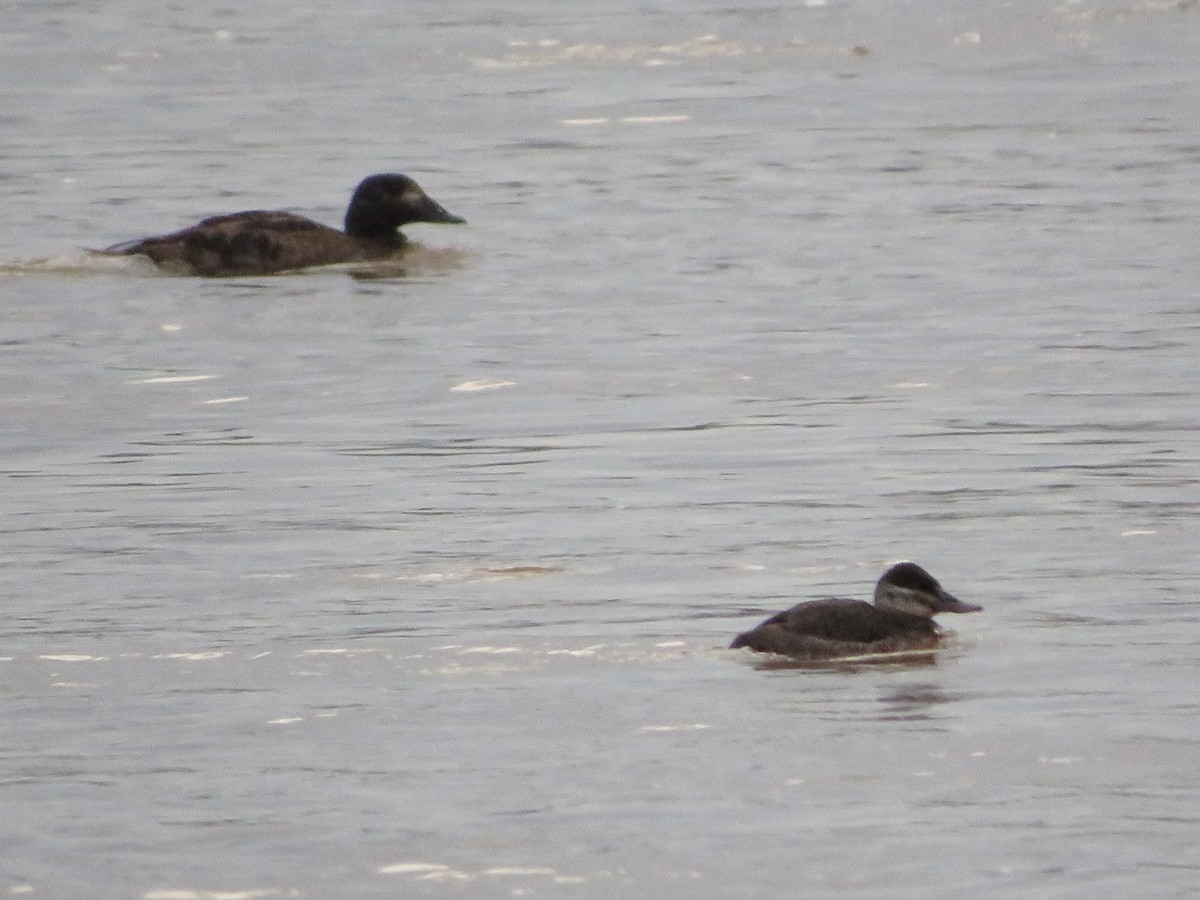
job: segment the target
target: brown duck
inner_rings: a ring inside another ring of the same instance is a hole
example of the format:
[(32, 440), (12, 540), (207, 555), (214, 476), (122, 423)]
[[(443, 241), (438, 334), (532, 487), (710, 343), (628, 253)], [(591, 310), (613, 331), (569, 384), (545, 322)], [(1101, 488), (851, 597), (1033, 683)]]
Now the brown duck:
[(352, 195), (341, 231), (289, 212), (254, 210), (212, 217), (174, 233), (122, 243), (101, 251), (109, 255), (145, 255), (171, 274), (211, 276), (239, 276), (262, 275), (329, 264), (396, 258), (409, 242), (398, 227), (414, 222), (465, 223), (463, 218), (453, 215), (433, 200), (411, 178), (400, 174), (376, 174), (363, 179)]
[(911, 562), (903, 562), (893, 566), (882, 575), (875, 586), (873, 604), (858, 600), (837, 598), (804, 602), (771, 617), (756, 627), (737, 636), (730, 648), (747, 647), (755, 651), (775, 653), (803, 660), (835, 659), (853, 656), (935, 649), (942, 633), (931, 617), (942, 612), (964, 613), (980, 611), (982, 607), (962, 602), (942, 588), (938, 581), (922, 568)]

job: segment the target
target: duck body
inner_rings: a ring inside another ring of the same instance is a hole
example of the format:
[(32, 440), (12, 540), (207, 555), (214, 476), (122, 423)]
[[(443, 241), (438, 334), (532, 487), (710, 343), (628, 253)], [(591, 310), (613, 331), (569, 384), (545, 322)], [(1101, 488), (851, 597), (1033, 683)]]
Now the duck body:
[(838, 659), (850, 656), (931, 650), (939, 645), (941, 631), (931, 617), (937, 612), (977, 612), (982, 608), (962, 602), (944, 590), (939, 583), (922, 568), (912, 563), (900, 563), (886, 571), (876, 585), (873, 603), (850, 599), (836, 598), (804, 602), (769, 618), (754, 628), (737, 636), (730, 648), (746, 647), (755, 651), (779, 654), (802, 660)]
[(461, 223), (465, 220), (448, 212), (433, 200), (409, 177), (396, 174), (379, 174), (363, 180), (352, 195), (343, 232), (290, 212), (255, 210), (211, 217), (177, 232), (119, 244), (101, 251), (110, 255), (145, 255), (169, 273), (215, 277), (263, 275), (315, 266), (396, 258), (409, 243), (398, 227), (414, 222)]

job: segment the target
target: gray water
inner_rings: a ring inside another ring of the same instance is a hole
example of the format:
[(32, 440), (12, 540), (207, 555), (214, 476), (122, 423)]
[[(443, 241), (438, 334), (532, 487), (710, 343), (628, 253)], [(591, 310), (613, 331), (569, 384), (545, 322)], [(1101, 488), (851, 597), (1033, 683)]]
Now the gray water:
[[(0, 30), (1, 473), (0, 894), (52, 898), (653, 897), (1191, 897), (1200, 894), (1198, 349), (1200, 185), (1200, 8), (1150, 0), (606, 4), (373, 3), (91, 4), (10, 3)], [(356, 277), (344, 271), (222, 280), (171, 278), (84, 251), (242, 208), (287, 208), (336, 224), (354, 183), (372, 171), (406, 171), (469, 226), (413, 226), (426, 263), (405, 277)], [(809, 596), (866, 596), (886, 564), (911, 557), (984, 613), (944, 619), (958, 633), (932, 663), (824, 668), (770, 668), (727, 641), (765, 615)]]

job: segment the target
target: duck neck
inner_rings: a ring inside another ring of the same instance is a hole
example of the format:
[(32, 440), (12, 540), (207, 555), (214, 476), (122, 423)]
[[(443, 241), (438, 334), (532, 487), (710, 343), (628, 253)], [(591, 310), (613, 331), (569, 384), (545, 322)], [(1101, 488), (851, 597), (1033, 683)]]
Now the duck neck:
[(347, 235), (399, 246), (406, 242), (394, 220), (388, 220), (372, 210), (359, 207), (353, 207), (346, 212), (344, 230)]

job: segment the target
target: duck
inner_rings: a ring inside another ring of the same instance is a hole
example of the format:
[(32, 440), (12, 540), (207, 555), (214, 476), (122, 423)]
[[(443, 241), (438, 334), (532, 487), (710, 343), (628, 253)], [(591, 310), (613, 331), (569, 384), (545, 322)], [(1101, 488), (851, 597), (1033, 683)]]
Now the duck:
[(965, 603), (946, 591), (937, 580), (919, 565), (906, 561), (891, 566), (879, 579), (874, 588), (873, 603), (854, 599), (834, 598), (802, 602), (767, 619), (754, 628), (737, 636), (730, 645), (731, 649), (748, 648), (754, 651), (784, 655), (799, 660), (829, 660), (857, 656), (932, 650), (938, 646), (942, 633), (932, 617), (939, 613), (965, 613), (981, 611), (981, 606)]
[(395, 258), (410, 244), (398, 227), (415, 222), (465, 224), (466, 219), (452, 214), (432, 199), (412, 178), (401, 174), (374, 174), (360, 181), (351, 197), (341, 231), (287, 211), (252, 210), (211, 217), (178, 232), (120, 243), (99, 252), (109, 255), (144, 255), (169, 273), (212, 277), (265, 275), (323, 265)]

